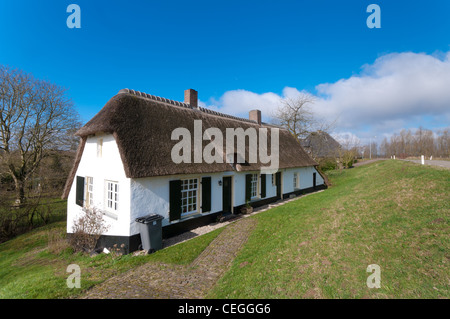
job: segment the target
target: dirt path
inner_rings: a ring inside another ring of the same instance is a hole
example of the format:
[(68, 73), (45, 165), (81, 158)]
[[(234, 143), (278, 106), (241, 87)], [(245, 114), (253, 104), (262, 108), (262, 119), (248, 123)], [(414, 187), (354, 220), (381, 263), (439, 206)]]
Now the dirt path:
[(256, 225), (256, 220), (252, 218), (243, 218), (231, 224), (216, 238), (210, 244), (189, 266), (171, 265), (151, 262), (133, 269), (121, 275), (116, 276), (94, 287), (80, 298), (113, 299), (129, 299), (140, 298), (153, 299), (162, 298), (166, 299), (201, 298), (206, 294), (229, 267), (240, 249), (247, 240), (252, 230)]
[[(425, 165), (437, 166), (445, 168), (450, 169), (450, 161), (440, 160), (425, 160)], [(406, 160), (404, 161), (409, 161), (414, 163), (421, 164), (421, 160)]]
[[(425, 165), (428, 165), (441, 167), (445, 168), (450, 169), (450, 161), (442, 160), (425, 160)], [(368, 160), (356, 163), (352, 166), (356, 167), (367, 164), (375, 162), (376, 161), (385, 160), (387, 159), (371, 159), (373, 160)], [(409, 159), (397, 159), (400, 160), (407, 161), (419, 164), (421, 164), (421, 160)]]
[(376, 159), (368, 160), (360, 162), (358, 162), (352, 165), (355, 167), (361, 166), (363, 165), (372, 163), (377, 161), (384, 160), (386, 159), (383, 159), (379, 158), (381, 159)]

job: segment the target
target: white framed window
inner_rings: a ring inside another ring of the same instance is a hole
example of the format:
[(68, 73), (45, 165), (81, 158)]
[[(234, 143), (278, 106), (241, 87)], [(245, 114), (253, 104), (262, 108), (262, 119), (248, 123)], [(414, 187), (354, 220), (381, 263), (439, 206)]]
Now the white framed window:
[(119, 186), (118, 182), (108, 181), (106, 181), (106, 208), (109, 210), (117, 211), (119, 207)]
[(102, 157), (103, 140), (102, 138), (101, 138), (100, 137), (97, 141), (97, 157), (100, 158)]
[(296, 171), (293, 175), (293, 187), (294, 189), (298, 189), (299, 187), (299, 177), (297, 172)]
[(258, 174), (252, 174), (251, 185), (251, 198), (254, 198), (258, 196)]
[(195, 178), (190, 179), (182, 180), (181, 191), (181, 204), (182, 202), (181, 211), (181, 215), (193, 213), (198, 211), (198, 180), (199, 179)]
[(93, 181), (93, 177), (86, 177), (86, 197), (85, 195), (86, 200), (85, 205), (88, 207), (93, 207), (94, 203), (94, 190)]
[(271, 174), (271, 180), (272, 186), (275, 186), (276, 184), (276, 175), (275, 174)]

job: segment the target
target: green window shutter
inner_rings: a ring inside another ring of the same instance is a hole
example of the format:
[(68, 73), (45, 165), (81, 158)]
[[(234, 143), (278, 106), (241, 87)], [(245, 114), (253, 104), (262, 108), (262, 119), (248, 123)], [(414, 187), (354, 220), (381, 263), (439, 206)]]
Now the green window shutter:
[(246, 201), (250, 201), (251, 199), (251, 188), (252, 174), (246, 174), (245, 193), (245, 199)]
[(207, 212), (211, 211), (211, 177), (203, 177), (201, 182), (202, 188), (202, 212)]
[(84, 196), (85, 182), (85, 178), (80, 176), (77, 176), (76, 179), (76, 204), (82, 207), (83, 207), (84, 201)]
[(266, 174), (262, 174), (260, 175), (261, 177), (261, 198), (265, 198), (266, 196)]
[(181, 204), (182, 206), (181, 199), (181, 180), (176, 180), (174, 181), (170, 181), (169, 184), (169, 220), (171, 221), (180, 219), (181, 215)]

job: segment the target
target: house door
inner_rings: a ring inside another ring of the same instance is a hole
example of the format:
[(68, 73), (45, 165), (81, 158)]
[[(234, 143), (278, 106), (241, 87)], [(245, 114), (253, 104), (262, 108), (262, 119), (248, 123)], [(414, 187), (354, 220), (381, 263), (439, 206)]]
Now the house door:
[(316, 188), (316, 173), (313, 173), (313, 188)]
[(281, 182), (281, 172), (277, 172), (275, 177), (277, 198), (281, 198), (282, 197)]
[(232, 177), (230, 176), (226, 176), (228, 177), (223, 177), (222, 183), (223, 183), (222, 187), (223, 191), (223, 197), (222, 199), (223, 205), (222, 209), (224, 213), (232, 213)]

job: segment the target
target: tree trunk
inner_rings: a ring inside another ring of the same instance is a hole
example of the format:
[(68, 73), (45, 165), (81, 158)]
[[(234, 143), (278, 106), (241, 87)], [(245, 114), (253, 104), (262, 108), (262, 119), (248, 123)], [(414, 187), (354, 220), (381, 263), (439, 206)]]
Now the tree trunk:
[(22, 206), (25, 202), (25, 182), (20, 180), (16, 178), (14, 178), (15, 184), (16, 198), (15, 202), (15, 206)]

